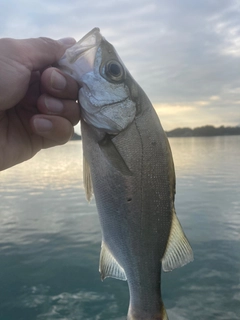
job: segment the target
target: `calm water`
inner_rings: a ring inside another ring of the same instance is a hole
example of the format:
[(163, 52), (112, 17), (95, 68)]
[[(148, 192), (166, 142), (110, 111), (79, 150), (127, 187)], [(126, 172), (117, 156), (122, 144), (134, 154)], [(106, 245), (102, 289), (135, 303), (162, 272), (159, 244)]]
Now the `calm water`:
[[(101, 234), (94, 202), (89, 204), (85, 200), (82, 182), (82, 165), (81, 142), (71, 142), (67, 145), (43, 151), (30, 161), (0, 173), (0, 320), (51, 320), (55, 319), (68, 320), (116, 320), (125, 319), (128, 306), (128, 289), (126, 283), (110, 278), (101, 283), (98, 271), (98, 264)], [(240, 136), (230, 137), (196, 138), (170, 138), (175, 163), (177, 176), (177, 190), (176, 205), (177, 213), (194, 250), (195, 261), (185, 267), (163, 275), (162, 291), (164, 301), (170, 320), (229, 320), (240, 319)]]

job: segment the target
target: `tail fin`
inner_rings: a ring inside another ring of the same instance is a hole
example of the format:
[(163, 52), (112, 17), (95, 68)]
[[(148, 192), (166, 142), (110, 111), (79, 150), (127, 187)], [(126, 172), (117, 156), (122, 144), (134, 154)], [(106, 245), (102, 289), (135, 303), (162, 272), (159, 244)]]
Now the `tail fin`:
[(127, 317), (127, 320), (168, 320), (168, 318), (166, 310), (162, 302), (162, 307), (160, 311), (160, 312), (154, 314), (150, 313), (145, 310), (137, 310), (133, 309), (130, 305)]
[(168, 316), (165, 308), (163, 304), (162, 311), (162, 319), (164, 320), (168, 320)]

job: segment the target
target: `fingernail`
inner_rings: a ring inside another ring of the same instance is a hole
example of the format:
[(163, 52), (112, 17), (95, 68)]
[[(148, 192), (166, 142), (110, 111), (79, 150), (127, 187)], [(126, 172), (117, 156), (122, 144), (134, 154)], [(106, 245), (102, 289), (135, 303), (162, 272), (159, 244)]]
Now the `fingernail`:
[(76, 40), (74, 38), (70, 37), (65, 37), (67, 38), (62, 38), (57, 41), (67, 46), (73, 46), (76, 42)]
[(37, 118), (33, 120), (34, 126), (37, 132), (40, 133), (46, 132), (51, 130), (53, 126), (51, 121), (50, 121), (46, 119), (41, 118)]
[(51, 82), (52, 88), (56, 89), (57, 90), (63, 90), (66, 86), (67, 83), (65, 78), (58, 72), (54, 70), (52, 73), (51, 78)]
[(50, 97), (45, 97), (44, 101), (47, 108), (50, 112), (50, 113), (57, 114), (61, 113), (63, 109), (63, 104), (60, 100)]

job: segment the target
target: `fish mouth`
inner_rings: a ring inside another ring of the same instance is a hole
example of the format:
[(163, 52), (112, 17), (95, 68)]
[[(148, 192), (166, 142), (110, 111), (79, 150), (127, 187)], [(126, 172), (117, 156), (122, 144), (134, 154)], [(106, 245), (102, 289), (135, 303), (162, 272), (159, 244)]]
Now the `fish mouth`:
[(96, 52), (102, 40), (102, 36), (100, 33), (100, 29), (98, 28), (94, 28), (89, 32), (73, 46), (66, 51), (68, 55), (69, 62), (72, 63), (76, 62), (79, 59), (86, 55), (89, 57), (90, 56), (95, 59)]
[(75, 80), (80, 81), (82, 76), (87, 73), (93, 71), (96, 54), (99, 47), (101, 43), (103, 38), (100, 32), (100, 28), (94, 28), (89, 32), (73, 46), (67, 49), (65, 53), (62, 58), (58, 62), (58, 68), (72, 76)]

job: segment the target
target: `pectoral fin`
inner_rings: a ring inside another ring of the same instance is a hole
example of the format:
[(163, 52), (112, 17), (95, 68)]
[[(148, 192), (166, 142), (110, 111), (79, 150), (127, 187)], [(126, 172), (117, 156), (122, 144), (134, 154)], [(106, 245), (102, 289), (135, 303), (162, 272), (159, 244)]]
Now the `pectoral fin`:
[(176, 268), (183, 266), (188, 263), (192, 261), (193, 261), (193, 254), (192, 249), (183, 231), (179, 221), (176, 215), (175, 210), (173, 213), (173, 218), (172, 223), (171, 230), (167, 246), (164, 256), (162, 260), (162, 267), (163, 271), (171, 271)]
[(111, 139), (111, 138), (107, 133), (104, 138), (100, 141), (98, 143), (100, 147), (100, 148), (108, 162), (120, 172), (124, 175), (132, 175), (131, 171), (130, 170), (119, 152), (114, 144)]
[(83, 155), (83, 181), (85, 190), (85, 194), (88, 201), (90, 202), (91, 199), (93, 194), (93, 190), (92, 186), (91, 175), (90, 167), (85, 157)]
[(100, 257), (99, 270), (101, 274), (101, 280), (103, 280), (108, 277), (117, 278), (115, 279), (123, 280), (127, 280), (126, 275), (124, 270), (119, 264), (110, 251), (104, 242), (102, 242)]

